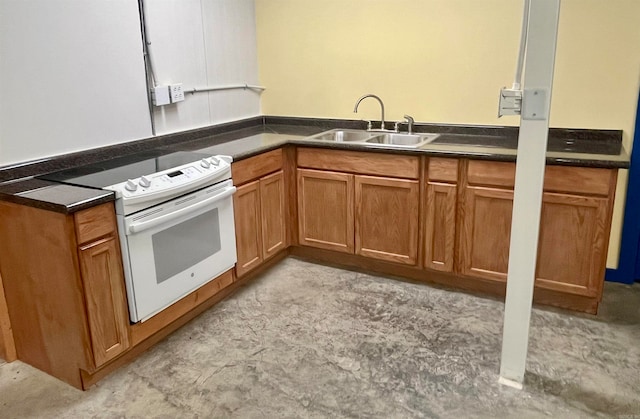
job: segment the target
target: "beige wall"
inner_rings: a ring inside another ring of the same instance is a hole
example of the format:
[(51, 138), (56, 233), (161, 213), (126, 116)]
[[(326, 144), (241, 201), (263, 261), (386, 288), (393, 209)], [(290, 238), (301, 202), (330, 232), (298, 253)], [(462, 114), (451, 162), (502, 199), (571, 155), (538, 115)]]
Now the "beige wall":
[[(262, 99), (262, 112), (269, 115), (379, 119), (379, 107), (374, 100), (363, 101), (357, 116), (352, 111), (356, 99), (366, 93), (376, 93), (384, 100), (388, 120), (399, 120), (406, 112), (422, 122), (478, 124), (519, 125), (517, 117), (496, 118), (498, 89), (512, 84), (518, 45), (523, 1), (506, 0), (256, 0), (258, 51), (260, 82), (267, 87)], [(624, 129), (624, 144), (629, 148), (632, 140), (640, 73), (640, 0), (563, 0), (562, 5), (550, 125), (557, 127)], [(608, 263), (609, 267), (616, 267), (627, 172), (621, 172)]]

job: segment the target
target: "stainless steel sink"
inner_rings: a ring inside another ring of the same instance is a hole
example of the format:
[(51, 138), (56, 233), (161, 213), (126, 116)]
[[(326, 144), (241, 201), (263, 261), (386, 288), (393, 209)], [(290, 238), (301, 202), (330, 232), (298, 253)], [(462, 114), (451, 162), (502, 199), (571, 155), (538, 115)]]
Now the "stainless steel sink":
[(370, 139), (366, 140), (366, 143), (371, 144), (376, 144), (393, 147), (414, 148), (420, 147), (436, 139), (440, 135), (436, 134), (412, 134), (390, 133), (376, 136)]
[(358, 130), (335, 129), (324, 132), (308, 138), (310, 139), (319, 140), (331, 141), (340, 142), (362, 142), (366, 141), (374, 136), (375, 134), (370, 132)]
[(440, 134), (422, 133), (417, 134), (395, 133), (384, 133), (372, 131), (353, 130), (343, 129), (333, 129), (307, 138), (310, 140), (319, 140), (339, 142), (347, 142), (351, 143), (394, 148), (418, 148), (436, 139)]

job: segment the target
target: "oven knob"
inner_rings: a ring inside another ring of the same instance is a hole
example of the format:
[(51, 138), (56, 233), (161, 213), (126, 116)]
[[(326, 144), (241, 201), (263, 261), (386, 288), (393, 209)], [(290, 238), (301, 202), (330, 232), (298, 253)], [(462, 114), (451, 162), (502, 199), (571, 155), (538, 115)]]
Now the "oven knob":
[(136, 191), (137, 187), (137, 185), (131, 180), (127, 180), (126, 184), (125, 185), (125, 189), (132, 192)]
[(142, 176), (139, 181), (140, 186), (145, 187), (145, 188), (150, 186), (151, 185), (151, 181), (146, 176)]
[(202, 159), (201, 164), (202, 167), (206, 169), (208, 169), (210, 166), (210, 162), (208, 160), (204, 159)]
[(220, 160), (217, 157), (213, 156), (211, 158), (211, 162), (214, 166), (218, 166), (220, 164)]

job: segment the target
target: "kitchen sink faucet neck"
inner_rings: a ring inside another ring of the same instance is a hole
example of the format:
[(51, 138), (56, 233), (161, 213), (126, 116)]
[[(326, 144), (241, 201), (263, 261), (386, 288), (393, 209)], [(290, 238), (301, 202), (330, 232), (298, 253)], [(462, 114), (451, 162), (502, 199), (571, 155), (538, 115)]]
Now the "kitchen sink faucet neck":
[(379, 103), (381, 108), (381, 125), (380, 129), (385, 131), (384, 105), (381, 99), (377, 95), (371, 94), (366, 94), (358, 99), (354, 107), (354, 113), (357, 113), (359, 104), (365, 99), (369, 97), (376, 99)]

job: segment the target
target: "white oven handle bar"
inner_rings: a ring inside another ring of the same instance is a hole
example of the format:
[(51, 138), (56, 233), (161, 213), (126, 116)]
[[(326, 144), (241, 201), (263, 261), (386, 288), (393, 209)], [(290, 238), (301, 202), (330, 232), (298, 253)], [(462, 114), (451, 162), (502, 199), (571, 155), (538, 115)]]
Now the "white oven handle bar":
[(231, 187), (225, 188), (223, 192), (191, 205), (165, 215), (146, 221), (130, 224), (128, 229), (130, 233), (135, 234), (154, 227), (204, 207), (216, 202), (220, 201), (234, 194), (236, 190), (236, 186), (229, 186)]

